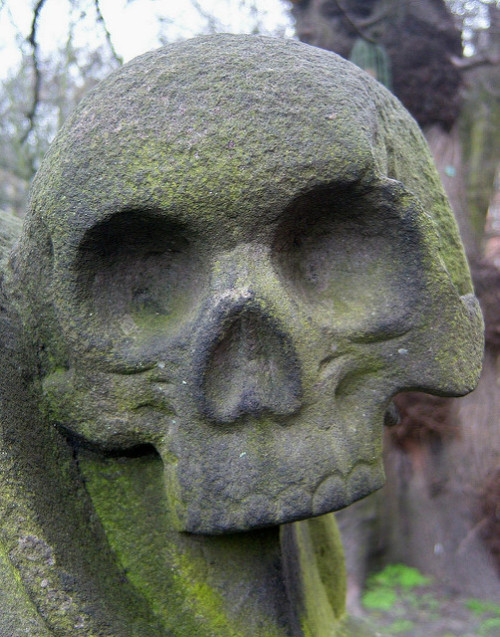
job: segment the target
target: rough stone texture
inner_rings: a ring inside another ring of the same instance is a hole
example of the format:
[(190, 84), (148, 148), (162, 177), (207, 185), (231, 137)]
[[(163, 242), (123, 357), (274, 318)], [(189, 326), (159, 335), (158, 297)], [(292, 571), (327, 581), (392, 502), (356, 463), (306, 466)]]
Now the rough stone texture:
[(214, 36), (173, 45), (134, 60), (105, 81), (85, 99), (57, 137), (36, 178), (21, 240), (4, 271), (1, 464), (0, 468), (2, 567), (10, 583), (4, 628), (17, 636), (32, 621), (44, 622), (49, 635), (267, 637), (361, 635), (364, 630), (345, 617), (342, 552), (332, 517), (305, 520), (343, 507), (382, 486), (381, 429), (391, 396), (405, 388), (458, 396), (471, 390), (478, 377), (482, 347), (482, 323), (453, 218), (419, 129), (395, 98), (354, 66), (332, 54), (297, 43), (258, 37)]

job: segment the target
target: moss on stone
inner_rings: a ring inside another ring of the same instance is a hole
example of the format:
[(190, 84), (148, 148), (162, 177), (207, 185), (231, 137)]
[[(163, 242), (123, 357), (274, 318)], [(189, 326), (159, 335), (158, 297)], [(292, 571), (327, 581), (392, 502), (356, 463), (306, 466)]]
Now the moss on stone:
[[(224, 598), (222, 590), (216, 583), (219, 570), (229, 567), (224, 562), (228, 557), (233, 568), (239, 562), (241, 568), (252, 568), (252, 545), (245, 536), (213, 539), (191, 538), (176, 531), (171, 519), (163, 485), (163, 466), (160, 458), (154, 455), (135, 459), (105, 460), (91, 454), (83, 454), (80, 459), (80, 465), (99, 517), (119, 562), (133, 585), (142, 592), (155, 613), (162, 621), (166, 630), (178, 637), (250, 637), (258, 633), (260, 637), (284, 637), (290, 633), (276, 624), (276, 620), (252, 604), (247, 608), (233, 609)], [(217, 562), (210, 562), (210, 542), (216, 545)]]

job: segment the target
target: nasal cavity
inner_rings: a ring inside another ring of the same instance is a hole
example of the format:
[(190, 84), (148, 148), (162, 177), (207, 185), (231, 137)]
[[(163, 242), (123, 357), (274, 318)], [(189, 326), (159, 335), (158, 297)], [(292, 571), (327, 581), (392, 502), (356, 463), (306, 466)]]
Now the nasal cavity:
[(300, 406), (301, 393), (300, 370), (295, 352), (290, 340), (272, 321), (257, 310), (246, 310), (228, 323), (223, 330), (207, 360), (204, 377), (203, 392), (205, 407), (208, 416), (219, 423), (230, 423), (245, 415), (268, 415), (285, 416), (294, 413)]

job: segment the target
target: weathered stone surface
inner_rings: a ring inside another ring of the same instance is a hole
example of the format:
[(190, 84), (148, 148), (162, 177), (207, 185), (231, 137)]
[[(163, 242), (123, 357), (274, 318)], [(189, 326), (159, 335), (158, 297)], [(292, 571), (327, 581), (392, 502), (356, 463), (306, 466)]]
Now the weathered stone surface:
[(409, 388), (452, 395), (467, 393), (476, 383), (481, 359), (481, 321), (453, 218), (418, 127), (394, 98), (377, 83), (338, 56), (293, 42), (258, 37), (214, 36), (173, 45), (134, 60), (105, 81), (85, 99), (57, 137), (36, 178), (24, 231), (4, 275), (5, 364), (2, 370), (2, 531), (6, 569), (14, 569), (24, 597), (14, 585), (5, 626), (15, 625), (19, 609), (19, 635), (33, 611), (50, 634), (210, 636), (361, 635), (362, 629), (350, 627), (344, 613), (342, 553), (330, 517), (295, 523), (341, 508), (382, 486), (381, 429), (386, 409), (394, 393)]

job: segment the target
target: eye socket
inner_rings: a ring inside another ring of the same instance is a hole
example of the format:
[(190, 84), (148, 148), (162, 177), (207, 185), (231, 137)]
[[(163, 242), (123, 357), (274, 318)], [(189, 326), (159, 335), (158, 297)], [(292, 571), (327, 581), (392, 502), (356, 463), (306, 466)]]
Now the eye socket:
[(151, 330), (177, 322), (192, 299), (196, 282), (196, 260), (193, 256), (192, 245), (187, 239), (185, 229), (167, 220), (154, 211), (137, 211), (133, 210), (118, 213), (90, 230), (79, 247), (76, 267), (78, 272), (78, 293), (81, 302), (89, 306), (89, 315), (96, 315), (96, 319), (107, 323), (118, 324), (122, 331), (129, 333), (136, 329)]
[(311, 306), (311, 311), (323, 321), (348, 334), (354, 340), (374, 340), (393, 337), (406, 331), (419, 288), (418, 278), (419, 256), (415, 249), (416, 233), (404, 219), (403, 213), (390, 197), (385, 202), (380, 193), (359, 193), (337, 188), (324, 188), (301, 196), (286, 212), (275, 240), (276, 265), (292, 293)]

